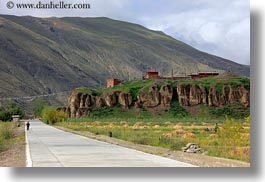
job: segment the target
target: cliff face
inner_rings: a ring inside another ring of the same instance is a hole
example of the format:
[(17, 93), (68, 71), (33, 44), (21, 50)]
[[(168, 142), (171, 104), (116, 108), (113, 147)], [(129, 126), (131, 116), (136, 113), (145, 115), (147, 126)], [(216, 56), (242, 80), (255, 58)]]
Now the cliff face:
[(205, 104), (205, 105), (218, 107), (223, 106), (227, 104), (231, 104), (236, 102), (240, 102), (242, 104), (246, 107), (250, 107), (250, 91), (248, 90), (242, 85), (236, 86), (238, 87), (233, 89), (231, 85), (227, 86), (223, 86), (222, 89), (221, 93), (217, 91), (216, 87), (210, 87), (209, 91), (207, 88), (203, 86), (178, 84), (177, 89), (178, 98), (181, 106), (192, 106), (201, 104)]
[(231, 104), (236, 102), (240, 103), (246, 107), (250, 107), (250, 91), (242, 85), (238, 85), (237, 87), (233, 87), (230, 85), (224, 85), (220, 91), (215, 87), (213, 86), (208, 89), (202, 85), (188, 84), (178, 83), (175, 88), (168, 84), (166, 84), (159, 86), (155, 84), (149, 87), (140, 89), (136, 100), (133, 100), (133, 94), (129, 92), (130, 93), (124, 93), (120, 91), (112, 91), (103, 93), (102, 96), (96, 96), (95, 94), (91, 94), (83, 93), (77, 89), (72, 92), (69, 96), (67, 106), (62, 108), (61, 109), (67, 113), (69, 117), (82, 117), (89, 116), (92, 108), (97, 108), (99, 109), (105, 106), (110, 107), (120, 106), (124, 109), (128, 109), (132, 107), (136, 109), (143, 108), (152, 108), (161, 107), (165, 109), (165, 110), (170, 108), (172, 101), (177, 100), (181, 106), (194, 106), (202, 104), (206, 105), (210, 107), (221, 107), (227, 104)]

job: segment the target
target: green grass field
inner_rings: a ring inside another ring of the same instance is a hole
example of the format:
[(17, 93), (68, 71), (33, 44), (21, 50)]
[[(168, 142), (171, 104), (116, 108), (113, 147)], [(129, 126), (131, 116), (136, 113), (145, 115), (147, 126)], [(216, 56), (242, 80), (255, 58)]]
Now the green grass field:
[(134, 119), (126, 120), (117, 119), (94, 120), (84, 119), (75, 119), (56, 124), (75, 131), (84, 131), (91, 132), (98, 135), (104, 135), (109, 136), (109, 132), (112, 132), (113, 137), (139, 144), (163, 147), (173, 150), (180, 150), (188, 143), (195, 143), (199, 144), (201, 148), (208, 152), (208, 155), (213, 156), (239, 160), (249, 162), (250, 160), (250, 127), (249, 118), (245, 120), (233, 120), (219, 121), (219, 130), (216, 132), (209, 132), (205, 131), (205, 128), (215, 128), (215, 121), (209, 122), (199, 122), (185, 119), (172, 121), (173, 120), (148, 119), (140, 120)]

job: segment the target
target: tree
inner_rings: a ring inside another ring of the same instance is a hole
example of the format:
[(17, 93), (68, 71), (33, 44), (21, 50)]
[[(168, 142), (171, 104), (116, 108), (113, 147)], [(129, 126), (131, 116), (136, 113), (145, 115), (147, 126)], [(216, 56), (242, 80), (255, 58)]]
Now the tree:
[(42, 98), (38, 98), (36, 99), (31, 103), (31, 107), (34, 113), (34, 115), (39, 116), (41, 116), (42, 111), (47, 104), (45, 100)]
[(44, 107), (44, 109), (42, 111), (42, 117), (43, 121), (47, 123), (48, 124), (55, 124), (55, 123), (64, 121), (67, 117), (66, 113), (62, 111), (57, 111), (56, 108), (52, 107)]
[(11, 121), (12, 119), (12, 115), (21, 115), (19, 116), (24, 117), (25, 114), (21, 107), (15, 103), (8, 103), (0, 107), (0, 120), (3, 121)]

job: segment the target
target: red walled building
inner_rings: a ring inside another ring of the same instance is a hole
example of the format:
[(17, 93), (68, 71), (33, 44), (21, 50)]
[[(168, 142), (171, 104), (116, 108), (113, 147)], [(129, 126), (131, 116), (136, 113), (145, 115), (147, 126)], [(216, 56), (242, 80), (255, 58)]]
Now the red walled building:
[(201, 72), (197, 73), (188, 75), (189, 76), (193, 79), (203, 78), (217, 76), (220, 74), (217, 72)]
[(167, 80), (188, 80), (192, 78), (189, 76), (176, 76), (174, 77), (160, 77), (160, 79), (161, 79), (164, 80), (162, 79)]
[(120, 84), (122, 81), (121, 80), (112, 78), (113, 79), (108, 79), (107, 82), (107, 87), (110, 88)]
[(142, 78), (147, 79), (160, 79), (159, 74), (158, 72), (147, 72), (145, 76)]

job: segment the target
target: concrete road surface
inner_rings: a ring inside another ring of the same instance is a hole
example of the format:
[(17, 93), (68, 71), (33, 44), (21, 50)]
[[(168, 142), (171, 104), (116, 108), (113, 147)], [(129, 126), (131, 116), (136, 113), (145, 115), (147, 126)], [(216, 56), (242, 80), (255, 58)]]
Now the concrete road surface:
[(38, 121), (30, 121), (31, 125), (29, 131), (26, 131), (29, 148), (28, 156), (28, 161), (32, 161), (32, 167), (195, 167), (193, 165), (162, 157), (153, 155), (119, 146), (91, 139), (74, 134), (62, 131)]

